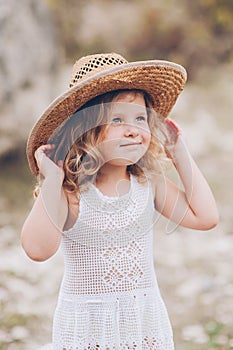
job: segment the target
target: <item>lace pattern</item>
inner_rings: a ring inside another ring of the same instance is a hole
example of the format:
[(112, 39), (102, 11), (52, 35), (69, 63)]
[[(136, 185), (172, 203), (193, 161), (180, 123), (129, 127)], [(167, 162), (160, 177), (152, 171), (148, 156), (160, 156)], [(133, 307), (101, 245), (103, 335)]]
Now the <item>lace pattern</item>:
[(155, 217), (153, 193), (150, 183), (140, 184), (132, 175), (130, 192), (121, 197), (106, 197), (92, 185), (81, 195), (79, 216), (73, 228), (63, 233), (62, 244), (65, 269), (57, 306), (54, 317), (53, 334), (53, 350), (114, 350), (131, 349), (170, 350), (174, 349), (172, 332), (169, 318), (158, 288), (153, 262), (153, 225)]

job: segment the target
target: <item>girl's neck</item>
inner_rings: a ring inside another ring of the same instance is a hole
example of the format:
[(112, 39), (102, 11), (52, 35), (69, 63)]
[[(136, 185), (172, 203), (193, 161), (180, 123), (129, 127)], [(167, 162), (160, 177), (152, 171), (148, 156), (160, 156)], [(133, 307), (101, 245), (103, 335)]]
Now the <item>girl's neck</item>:
[(127, 171), (127, 167), (125, 166), (117, 166), (109, 164), (108, 165), (107, 163), (102, 166), (97, 175), (97, 181), (105, 182), (108, 181), (112, 182), (122, 180), (129, 180), (129, 175)]
[(125, 194), (129, 191), (130, 185), (130, 177), (128, 173), (127, 172), (127, 168), (125, 167), (120, 167), (112, 166), (108, 164), (105, 164), (100, 170), (97, 175), (96, 180), (96, 187), (104, 194), (110, 196), (121, 196)]

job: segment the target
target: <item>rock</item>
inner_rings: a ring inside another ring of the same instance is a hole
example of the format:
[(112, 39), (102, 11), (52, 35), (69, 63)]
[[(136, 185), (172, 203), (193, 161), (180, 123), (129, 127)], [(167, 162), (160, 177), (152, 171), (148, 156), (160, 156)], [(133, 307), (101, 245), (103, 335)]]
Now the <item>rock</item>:
[(57, 44), (53, 27), (48, 8), (44, 1), (24, 0), (19, 1), (15, 0), (0, 0), (0, 36), (1, 40), (0, 49), (0, 102), (1, 106), (0, 115), (0, 157), (8, 152), (19, 148), (25, 141), (31, 128), (41, 111), (42, 107), (45, 108), (55, 95), (53, 87), (58, 65), (60, 59), (58, 54), (59, 48)]

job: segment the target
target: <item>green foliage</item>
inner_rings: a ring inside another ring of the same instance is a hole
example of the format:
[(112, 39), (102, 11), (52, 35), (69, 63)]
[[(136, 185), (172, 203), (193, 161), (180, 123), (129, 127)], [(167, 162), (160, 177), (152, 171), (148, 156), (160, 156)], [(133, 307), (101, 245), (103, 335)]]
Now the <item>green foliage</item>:
[[(116, 51), (124, 53), (129, 59), (171, 59), (186, 66), (189, 72), (189, 79), (198, 72), (199, 68), (213, 66), (220, 63), (231, 62), (233, 58), (232, 36), (233, 32), (233, 0), (180, 0), (178, 6), (176, 1), (156, 1), (151, 0), (137, 1), (98, 0), (87, 2), (83, 0), (46, 0), (51, 11), (61, 45), (63, 47), (66, 59), (73, 62), (75, 58), (85, 54), (104, 51)], [(82, 30), (86, 25), (88, 33), (88, 39), (82, 36)], [(130, 6), (134, 23), (125, 13)], [(107, 31), (103, 24), (108, 21)]]
[(207, 28), (215, 34), (215, 35), (220, 36), (224, 35), (228, 33), (232, 33), (233, 25), (233, 2), (230, 0), (197, 0), (194, 2), (189, 2), (189, 6), (191, 7), (191, 12), (196, 15), (202, 16), (207, 22)]
[(202, 350), (206, 349), (206, 345), (208, 348), (208, 350), (228, 350), (233, 349), (233, 335), (232, 331), (229, 326), (225, 325), (220, 322), (213, 320), (206, 325), (205, 330), (206, 333), (208, 337), (208, 342)]

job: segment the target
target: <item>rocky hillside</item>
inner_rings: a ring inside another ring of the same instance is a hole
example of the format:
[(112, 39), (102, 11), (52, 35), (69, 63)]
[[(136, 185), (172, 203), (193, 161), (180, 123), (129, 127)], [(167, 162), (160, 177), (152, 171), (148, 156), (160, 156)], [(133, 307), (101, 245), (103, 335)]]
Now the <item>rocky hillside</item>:
[(14, 0), (0, 1), (0, 36), (1, 40), (0, 51), (0, 103), (1, 107), (0, 114), (0, 156), (11, 150), (15, 150), (23, 145), (33, 122), (41, 111), (42, 107), (49, 103), (54, 96), (54, 85), (56, 85), (56, 75), (58, 63), (60, 59), (58, 54), (59, 50), (55, 36), (54, 28), (51, 22), (49, 10), (43, 1), (25, 0), (20, 1)]

